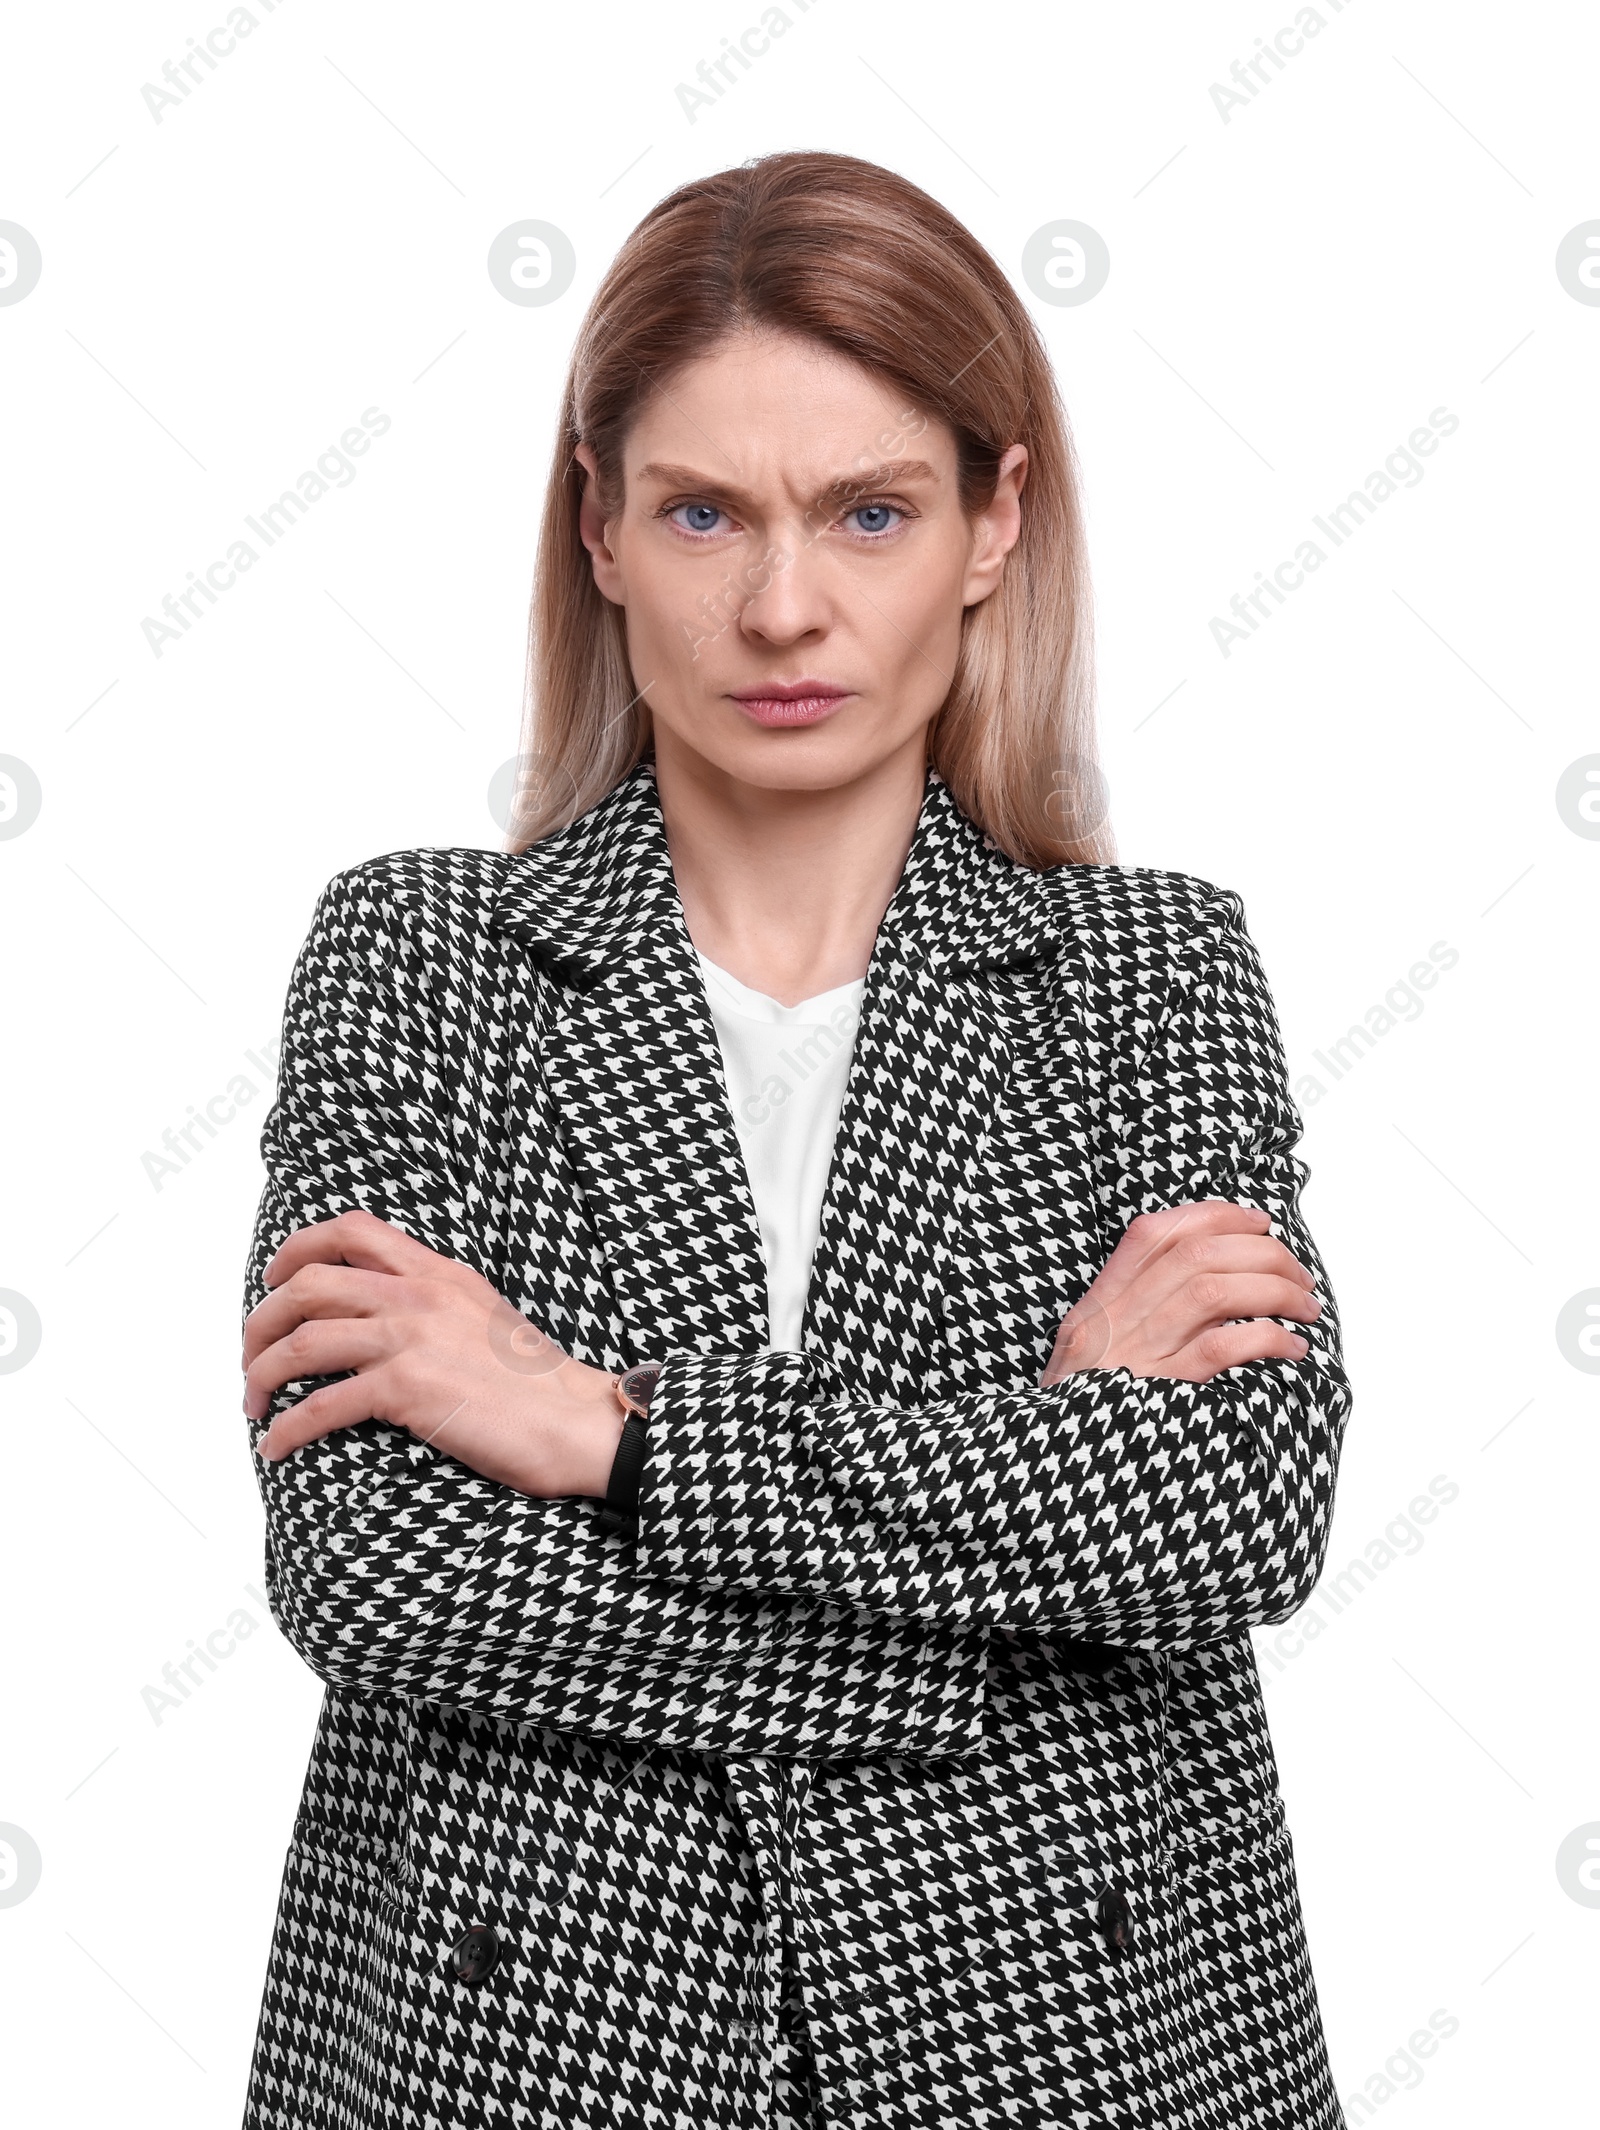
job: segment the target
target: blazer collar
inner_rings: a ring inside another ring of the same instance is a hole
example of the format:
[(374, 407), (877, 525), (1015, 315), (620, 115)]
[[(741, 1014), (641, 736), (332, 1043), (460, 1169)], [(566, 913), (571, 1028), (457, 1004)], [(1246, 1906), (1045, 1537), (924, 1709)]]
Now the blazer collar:
[[(652, 760), (644, 758), (595, 808), (514, 858), (495, 905), (495, 925), (520, 937), (543, 960), (583, 981), (630, 961), (667, 935), (687, 932), (670, 860)], [(1063, 944), (1043, 874), (1010, 859), (960, 810), (946, 783), (930, 768), (917, 825), (900, 881), (882, 922), (875, 953), (951, 971), (1027, 966), (1051, 955)]]

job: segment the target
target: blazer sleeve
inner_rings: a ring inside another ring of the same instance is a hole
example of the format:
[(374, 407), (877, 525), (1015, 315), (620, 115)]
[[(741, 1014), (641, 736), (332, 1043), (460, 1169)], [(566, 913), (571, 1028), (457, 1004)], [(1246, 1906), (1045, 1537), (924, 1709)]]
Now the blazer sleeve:
[(1237, 893), (1211, 888), (1203, 919), (1178, 957), (1163, 1014), (1141, 1057), (1113, 1089), (1111, 1221), (1118, 1235), (1137, 1212), (1213, 1196), (1265, 1207), (1277, 1235), (1313, 1274), (1324, 1309), (1313, 1325), (1280, 1319), (1310, 1340), (1304, 1358), (1251, 1360), (1201, 1383), (1136, 1376), (1124, 1367), (1093, 1367), (1048, 1388), (987, 1388), (917, 1410), (860, 1400), (827, 1363), (806, 1354), (669, 1355), (652, 1403), (636, 1540), (644, 1572), (708, 1589), (822, 1597), (895, 1618), (1058, 1633), (1154, 1649), (1213, 1638), (1292, 1615), (1308, 1598), (1325, 1558), (1340, 1447), (1351, 1400), (1334, 1297), (1300, 1207), (1308, 1169), (1295, 1150), (1303, 1124), (1290, 1092), (1277, 1017)]
[[(598, 1503), (534, 1500), (376, 1419), (325, 1436), (270, 1464), (252, 1456), (266, 1512), (266, 1592), (279, 1629), (327, 1685), (366, 1695), (393, 1694), (503, 1720), (706, 1752), (814, 1756), (962, 1750), (978, 1742), (985, 1699), (985, 1636), (968, 1629), (867, 1616), (839, 1601), (732, 1589), (693, 1590), (641, 1573), (630, 1544), (599, 1529)], [(260, 1141), (267, 1172), (251, 1243), (243, 1309), (264, 1298), (266, 1265), (295, 1229), (358, 1205), (486, 1275), (477, 1187), (460, 1173), (451, 1138), (454, 1025), (471, 1008), (444, 937), (460, 913), (415, 904), (397, 915), (389, 860), (338, 875), (323, 892), (288, 988), (277, 1090)], [(270, 1421), (327, 1377), (287, 1384), (250, 1432), (252, 1450)]]

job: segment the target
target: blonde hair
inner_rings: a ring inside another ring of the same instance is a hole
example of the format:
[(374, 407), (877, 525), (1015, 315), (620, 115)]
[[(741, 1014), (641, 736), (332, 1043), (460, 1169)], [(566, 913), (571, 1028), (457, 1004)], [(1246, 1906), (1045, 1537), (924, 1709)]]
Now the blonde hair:
[(1021, 530), (995, 593), (965, 612), (954, 681), (929, 730), (929, 759), (962, 810), (1013, 858), (1032, 867), (1113, 857), (1095, 748), (1090, 591), (1075, 452), (1047, 354), (1023, 303), (993, 258), (948, 210), (899, 175), (857, 158), (813, 151), (774, 154), (685, 185), (653, 207), (623, 244), (590, 305), (573, 351), (545, 501), (530, 619), (527, 706), (509, 848), (517, 852), (596, 805), (649, 750), (651, 723), (628, 664), (622, 610), (600, 593), (577, 525), (584, 475), (573, 454), (580, 441), (595, 454), (600, 501), (608, 516), (621, 504), (623, 443), (644, 397), (734, 332), (767, 329), (810, 336), (880, 375), (915, 409), (943, 420), (956, 437), (962, 506), (971, 516), (991, 502), (1004, 448), (1020, 441), (1029, 451)]

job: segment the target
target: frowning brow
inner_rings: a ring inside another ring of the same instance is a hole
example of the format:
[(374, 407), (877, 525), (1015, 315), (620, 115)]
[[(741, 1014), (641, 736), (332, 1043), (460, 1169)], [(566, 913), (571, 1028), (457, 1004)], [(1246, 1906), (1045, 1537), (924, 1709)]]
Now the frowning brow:
[[(937, 483), (940, 476), (928, 462), (918, 459), (885, 460), (867, 467), (857, 467), (838, 475), (812, 498), (813, 506), (838, 501), (843, 495), (876, 491), (880, 487), (921, 482)], [(656, 480), (666, 486), (693, 491), (696, 495), (712, 495), (747, 508), (758, 500), (750, 492), (719, 477), (685, 465), (651, 461), (637, 470), (637, 480)]]

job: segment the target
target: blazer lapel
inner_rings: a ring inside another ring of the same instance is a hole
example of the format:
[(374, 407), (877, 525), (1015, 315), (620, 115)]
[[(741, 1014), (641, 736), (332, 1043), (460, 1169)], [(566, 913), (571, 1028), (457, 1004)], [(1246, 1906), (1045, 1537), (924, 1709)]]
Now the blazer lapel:
[(1014, 1069), (1012, 1034), (994, 996), (1021, 972), (1056, 959), (1060, 943), (1040, 876), (1008, 859), (960, 812), (944, 783), (930, 772), (917, 828), (901, 879), (875, 942), (826, 1194), (805, 1319), (804, 1343), (828, 1354), (869, 1396), (915, 1401), (953, 1386), (951, 1270), (967, 1220), (968, 1200), (1005, 1107)]
[(498, 902), (496, 920), (542, 962), (557, 993), (547, 1005), (537, 1059), (561, 1139), (587, 1206), (623, 1320), (625, 1348), (638, 1360), (676, 1349), (758, 1351), (767, 1341), (767, 1298), (759, 1228), (730, 1108), (714, 1026), (673, 878), (651, 765), (645, 761), (589, 814), (528, 852)]

